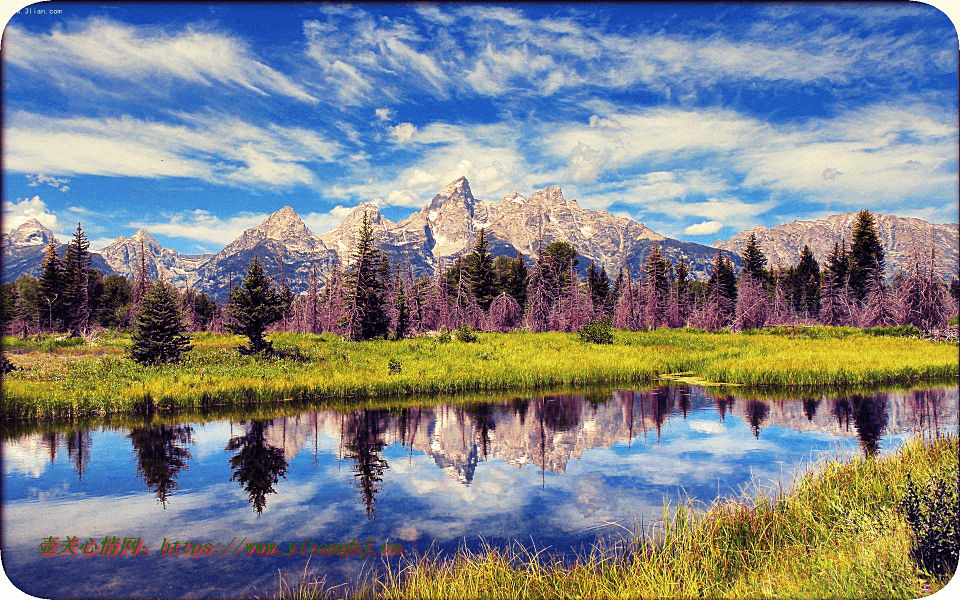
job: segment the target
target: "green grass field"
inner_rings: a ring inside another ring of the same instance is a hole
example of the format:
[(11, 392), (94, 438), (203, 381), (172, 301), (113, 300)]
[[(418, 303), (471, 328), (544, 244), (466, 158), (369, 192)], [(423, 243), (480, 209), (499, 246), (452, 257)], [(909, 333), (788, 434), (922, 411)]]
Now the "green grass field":
[(816, 386), (891, 383), (958, 376), (958, 346), (905, 337), (885, 337), (839, 328), (808, 328), (798, 331), (735, 334), (663, 329), (649, 332), (617, 332), (614, 344), (598, 345), (580, 341), (575, 333), (481, 333), (475, 344), (427, 337), (397, 341), (348, 342), (334, 335), (276, 334), (269, 336), (275, 347), (297, 357), (280, 359), (243, 356), (236, 350), (246, 339), (235, 336), (204, 333), (193, 336), (193, 348), (179, 365), (145, 367), (126, 357), (129, 335), (106, 334), (87, 344), (74, 340), (4, 341), (4, 352), (19, 369), (4, 376), (1, 415), (5, 418), (51, 418), (201, 408), (229, 404), (253, 406), (266, 402), (393, 397), (415, 394), (514, 389), (527, 390), (593, 384), (650, 383), (667, 374), (688, 382), (709, 382), (753, 386)]
[(451, 557), (405, 557), (398, 571), (369, 578), (354, 590), (328, 589), (305, 573), (296, 581), (283, 580), (274, 598), (286, 600), (342, 597), (381, 599), (478, 598), (918, 598), (939, 590), (950, 577), (932, 575), (919, 568), (910, 555), (914, 534), (900, 506), (909, 478), (922, 485), (935, 476), (954, 482), (951, 503), (957, 511), (958, 445), (956, 436), (926, 442), (915, 440), (890, 457), (879, 459), (861, 457), (849, 462), (835, 460), (814, 467), (785, 494), (716, 503), (705, 511), (665, 509), (665, 523), (628, 540), (618, 553), (593, 552), (570, 564), (521, 547), (473, 552), (463, 550)]

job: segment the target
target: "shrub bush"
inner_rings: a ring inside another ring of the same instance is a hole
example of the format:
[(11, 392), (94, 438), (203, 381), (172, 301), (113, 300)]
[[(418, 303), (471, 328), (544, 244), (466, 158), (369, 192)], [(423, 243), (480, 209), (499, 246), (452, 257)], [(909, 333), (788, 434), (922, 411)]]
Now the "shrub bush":
[(459, 342), (468, 343), (478, 342), (478, 338), (477, 331), (474, 327), (463, 324), (455, 331), (455, 337)]
[(613, 326), (610, 318), (594, 319), (583, 326), (579, 332), (579, 337), (581, 341), (599, 344), (610, 344), (614, 342)]
[(946, 469), (935, 476), (923, 487), (914, 484), (912, 479), (908, 480), (908, 486), (901, 502), (901, 507), (914, 533), (914, 538), (911, 545), (911, 557), (918, 566), (936, 578), (943, 580), (952, 576), (957, 570), (960, 551), (960, 492), (958, 492), (958, 468), (955, 463), (951, 468)]

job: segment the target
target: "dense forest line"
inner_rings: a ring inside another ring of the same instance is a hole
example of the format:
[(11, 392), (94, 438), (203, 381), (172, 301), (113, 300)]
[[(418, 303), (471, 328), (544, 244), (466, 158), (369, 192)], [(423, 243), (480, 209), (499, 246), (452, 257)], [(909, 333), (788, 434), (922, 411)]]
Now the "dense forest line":
[(165, 283), (148, 281), (142, 253), (140, 274), (132, 281), (120, 275), (105, 276), (90, 267), (89, 242), (79, 225), (62, 260), (52, 244), (47, 250), (39, 279), (25, 275), (3, 286), (0, 313), (4, 333), (22, 337), (43, 332), (66, 332), (80, 337), (102, 328), (139, 331), (174, 326), (172, 336), (202, 331), (231, 331), (251, 338), (250, 351), (259, 352), (270, 346), (262, 337), (266, 330), (338, 334), (356, 340), (406, 337), (429, 331), (468, 329), (503, 332), (524, 327), (532, 332), (577, 331), (594, 321), (633, 331), (661, 327), (741, 330), (779, 325), (822, 324), (867, 327), (910, 325), (927, 332), (940, 332), (957, 313), (960, 285), (955, 277), (949, 287), (935, 275), (933, 251), (916, 248), (913, 267), (887, 281), (884, 276), (884, 254), (871, 213), (860, 211), (850, 244), (839, 242), (823, 266), (805, 245), (797, 264), (770, 266), (754, 235), (742, 254), (744, 268), (737, 274), (731, 261), (718, 251), (709, 281), (693, 281), (683, 259), (675, 265), (654, 245), (645, 262), (643, 278), (636, 282), (621, 268), (613, 278), (592, 262), (580, 280), (576, 248), (564, 241), (541, 246), (532, 268), (521, 257), (491, 256), (483, 229), (470, 253), (459, 257), (453, 266), (430, 277), (413, 278), (410, 268), (391, 264), (378, 247), (372, 226), (364, 219), (348, 270), (337, 269), (322, 287), (315, 271), (308, 292), (295, 297), (283, 281), (276, 284), (265, 277), (255, 258), (244, 282), (232, 289), (227, 305), (217, 305), (209, 296), (189, 289), (182, 292)]

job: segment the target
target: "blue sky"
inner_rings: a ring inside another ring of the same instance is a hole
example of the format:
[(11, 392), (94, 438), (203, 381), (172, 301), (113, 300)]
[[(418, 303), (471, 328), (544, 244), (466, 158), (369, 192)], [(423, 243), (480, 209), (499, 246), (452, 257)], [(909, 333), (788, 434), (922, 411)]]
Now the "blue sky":
[(709, 244), (753, 227), (864, 209), (943, 222), (958, 221), (958, 37), (952, 21), (935, 7), (915, 3), (850, 4), (440, 4), (79, 4), (39, 3), (11, 17), (3, 36), (3, 229), (36, 216), (65, 240), (81, 221), (95, 249), (144, 227), (168, 247), (187, 253), (216, 252), (272, 212), (290, 204), (316, 234), (328, 230), (360, 201), (375, 201), (389, 218), (398, 220), (423, 207), (444, 185), (464, 174), (476, 197), (491, 203), (516, 190), (525, 195), (554, 184), (583, 206), (633, 218), (667, 236)]

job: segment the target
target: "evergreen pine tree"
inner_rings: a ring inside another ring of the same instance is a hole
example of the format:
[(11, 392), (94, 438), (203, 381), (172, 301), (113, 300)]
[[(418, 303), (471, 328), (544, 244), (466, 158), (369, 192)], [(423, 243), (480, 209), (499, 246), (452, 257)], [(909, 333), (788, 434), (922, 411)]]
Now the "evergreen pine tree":
[(521, 253), (518, 252), (515, 258), (510, 263), (503, 286), (503, 291), (510, 295), (521, 307), (525, 305), (527, 297), (528, 271), (527, 267), (522, 257)]
[(808, 245), (804, 245), (801, 251), (801, 257), (795, 272), (798, 291), (798, 309), (808, 317), (817, 318), (820, 310), (820, 300), (821, 278), (820, 267)]
[(863, 302), (870, 292), (874, 282), (883, 280), (885, 263), (884, 252), (877, 233), (873, 217), (869, 211), (861, 210), (858, 214), (853, 230), (853, 238), (849, 258), (849, 281), (852, 293), (857, 301)]
[(347, 317), (347, 333), (352, 340), (366, 340), (382, 337), (388, 332), (390, 321), (386, 311), (386, 300), (384, 294), (383, 280), (378, 277), (378, 271), (382, 266), (373, 228), (364, 214), (349, 276), (349, 299)]
[(396, 268), (395, 283), (394, 282), (395, 293), (394, 302), (396, 313), (395, 325), (394, 329), (395, 335), (395, 339), (402, 339), (406, 337), (410, 326), (410, 312), (406, 295), (405, 286), (400, 275), (400, 265), (398, 264)]
[(150, 365), (165, 363), (179, 362), (182, 354), (191, 348), (189, 336), (185, 335), (186, 327), (183, 321), (183, 315), (179, 310), (179, 299), (175, 291), (161, 281), (155, 284), (152, 291), (144, 296), (138, 311), (135, 329), (132, 336), (131, 357), (138, 363)]
[(63, 311), (64, 301), (64, 277), (63, 266), (58, 254), (56, 244), (52, 241), (48, 246), (42, 264), (42, 273), (39, 280), (37, 303), (37, 309), (42, 326), (49, 331), (60, 331), (64, 317)]
[(283, 299), (265, 274), (258, 258), (254, 257), (247, 272), (247, 276), (242, 285), (232, 289), (229, 296), (228, 313), (233, 321), (226, 324), (227, 329), (233, 333), (246, 336), (250, 341), (246, 351), (257, 353), (272, 347), (263, 337), (266, 328), (283, 317)]
[(684, 322), (689, 314), (690, 301), (689, 300), (689, 290), (690, 284), (688, 279), (689, 273), (689, 268), (683, 257), (681, 257), (676, 268), (676, 277), (675, 282), (677, 310), (680, 321)]
[(764, 279), (764, 275), (767, 263), (767, 259), (761, 249), (755, 233), (751, 232), (750, 237), (745, 248), (742, 258), (744, 265), (744, 271), (752, 277), (756, 281), (761, 283)]
[(624, 274), (623, 269), (621, 266), (618, 270), (618, 275), (612, 287), (609, 291), (606, 297), (606, 301), (603, 307), (604, 313), (607, 316), (612, 318), (618, 304), (624, 284)]
[(63, 287), (65, 315), (68, 327), (72, 335), (79, 336), (88, 329), (90, 320), (90, 295), (89, 291), (91, 258), (89, 250), (89, 242), (80, 223), (67, 249), (64, 259), (64, 276)]
[(708, 328), (714, 329), (722, 327), (730, 322), (736, 305), (736, 279), (731, 261), (718, 250), (713, 267), (713, 271), (708, 281), (708, 292), (710, 304), (708, 312), (709, 316), (709, 323)]
[(593, 307), (595, 313), (603, 315), (605, 311), (605, 307), (607, 303), (607, 296), (610, 291), (610, 284), (605, 269), (602, 268), (598, 271), (594, 262), (591, 262), (587, 270), (587, 284)]
[(467, 270), (469, 270), (471, 291), (478, 306), (485, 311), (489, 309), (491, 303), (496, 295), (496, 274), (493, 263), (493, 257), (488, 251), (488, 243), (485, 236), (485, 229), (481, 228), (475, 245), (467, 260)]
[(548, 289), (548, 283), (545, 271), (547, 266), (541, 253), (538, 258), (530, 275), (526, 295), (528, 303), (526, 311), (527, 325), (531, 332), (540, 332), (547, 331), (553, 298)]

